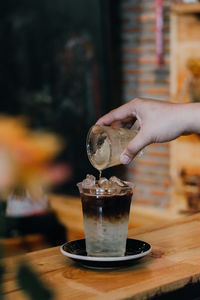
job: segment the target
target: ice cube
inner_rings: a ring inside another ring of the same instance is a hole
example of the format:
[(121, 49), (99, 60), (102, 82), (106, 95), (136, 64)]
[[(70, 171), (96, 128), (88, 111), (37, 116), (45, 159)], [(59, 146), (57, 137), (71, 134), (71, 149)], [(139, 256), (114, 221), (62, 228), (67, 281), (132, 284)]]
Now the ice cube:
[(120, 187), (126, 187), (127, 185), (125, 182), (115, 176), (113, 176), (108, 180), (113, 184), (114, 182), (115, 186), (116, 186), (116, 185)]
[(109, 188), (110, 187), (110, 183), (108, 179), (104, 177), (103, 177), (99, 179), (98, 183), (99, 187), (104, 188)]
[(96, 182), (96, 177), (92, 175), (89, 174), (85, 177), (87, 178), (82, 181), (82, 186), (85, 188), (94, 187)]

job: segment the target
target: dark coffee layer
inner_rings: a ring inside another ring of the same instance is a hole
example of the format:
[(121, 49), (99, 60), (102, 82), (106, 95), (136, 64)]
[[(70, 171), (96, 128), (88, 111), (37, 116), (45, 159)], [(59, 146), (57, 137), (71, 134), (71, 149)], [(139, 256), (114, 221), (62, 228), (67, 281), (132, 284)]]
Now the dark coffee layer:
[(102, 217), (105, 219), (109, 219), (113, 221), (116, 220), (116, 221), (124, 217), (129, 215), (131, 201), (132, 197), (132, 193), (131, 192), (127, 192), (127, 194), (121, 195), (106, 196), (100, 195), (96, 195), (81, 194), (82, 206), (83, 212), (86, 217), (90, 217), (100, 219), (98, 218)]

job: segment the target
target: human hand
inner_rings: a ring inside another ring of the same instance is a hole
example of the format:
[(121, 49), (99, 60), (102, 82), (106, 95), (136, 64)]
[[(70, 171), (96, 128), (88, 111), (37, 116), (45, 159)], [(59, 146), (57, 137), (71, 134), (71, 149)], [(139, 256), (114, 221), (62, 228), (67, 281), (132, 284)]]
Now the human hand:
[(136, 155), (136, 154), (146, 146), (152, 143), (167, 142), (172, 140), (183, 134), (190, 129), (186, 121), (187, 117), (187, 108), (189, 108), (188, 104), (179, 104), (162, 101), (138, 98), (137, 98), (113, 110), (99, 119), (96, 124), (101, 125), (110, 125), (114, 127), (124, 127), (131, 128), (137, 120), (140, 128), (138, 133), (132, 141), (126, 147), (120, 157), (121, 163), (126, 164), (130, 162)]

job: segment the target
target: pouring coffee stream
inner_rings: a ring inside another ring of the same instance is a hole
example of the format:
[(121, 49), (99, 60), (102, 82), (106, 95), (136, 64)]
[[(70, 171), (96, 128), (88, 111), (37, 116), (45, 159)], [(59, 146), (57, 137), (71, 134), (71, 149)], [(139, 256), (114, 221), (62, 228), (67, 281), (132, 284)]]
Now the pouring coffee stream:
[(101, 180), (102, 174), (102, 170), (99, 170), (99, 182)]

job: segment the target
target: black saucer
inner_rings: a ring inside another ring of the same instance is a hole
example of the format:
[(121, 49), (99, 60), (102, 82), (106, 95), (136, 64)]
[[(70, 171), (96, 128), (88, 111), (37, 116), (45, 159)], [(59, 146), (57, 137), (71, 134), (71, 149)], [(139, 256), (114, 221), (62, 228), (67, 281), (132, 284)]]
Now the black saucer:
[(62, 254), (72, 259), (77, 262), (83, 266), (88, 268), (99, 269), (107, 269), (123, 267), (129, 266), (136, 262), (139, 259), (145, 256), (151, 252), (151, 245), (143, 241), (132, 239), (127, 239), (126, 251), (125, 256), (121, 257), (99, 257), (87, 256), (85, 244), (85, 239), (80, 239), (82, 240), (77, 240), (68, 242), (61, 246), (60, 250)]

